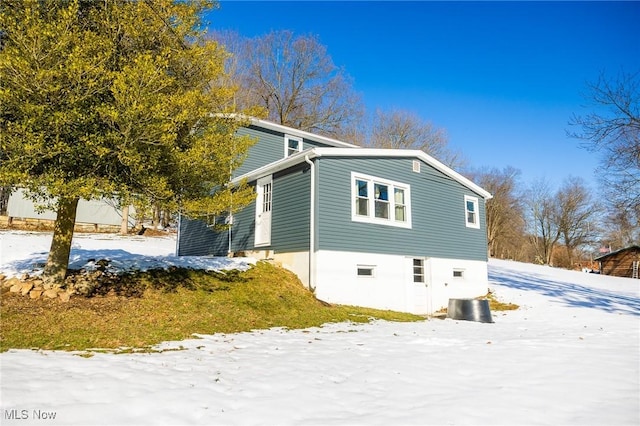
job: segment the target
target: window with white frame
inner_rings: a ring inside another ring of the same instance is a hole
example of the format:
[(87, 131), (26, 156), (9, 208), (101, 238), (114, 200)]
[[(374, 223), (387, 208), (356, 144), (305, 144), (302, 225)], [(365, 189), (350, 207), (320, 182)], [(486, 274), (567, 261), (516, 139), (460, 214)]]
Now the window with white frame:
[(357, 221), (404, 227), (411, 227), (410, 208), (410, 189), (409, 185), (375, 177), (356, 173), (352, 173), (352, 220)]
[(425, 281), (424, 263), (424, 259), (414, 258), (413, 261), (413, 282), (416, 283), (424, 283)]
[(464, 197), (465, 211), (465, 222), (467, 227), (476, 228), (480, 228), (479, 217), (478, 198), (474, 197), (466, 196)]
[(285, 135), (284, 155), (287, 157), (292, 155), (298, 152), (302, 151), (303, 141), (302, 143), (302, 138), (297, 137), (289, 135)]
[(373, 278), (374, 276), (375, 266), (371, 265), (357, 265), (357, 277)]

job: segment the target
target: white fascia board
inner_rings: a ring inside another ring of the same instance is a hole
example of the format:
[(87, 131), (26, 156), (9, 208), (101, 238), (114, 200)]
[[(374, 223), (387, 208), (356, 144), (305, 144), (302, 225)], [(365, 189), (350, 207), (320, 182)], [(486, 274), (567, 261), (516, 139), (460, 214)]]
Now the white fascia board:
[[(290, 156), (266, 165), (246, 173), (231, 180), (231, 183), (235, 185), (246, 179), (248, 181), (252, 181), (264, 176), (278, 172), (303, 162), (308, 158), (310, 159), (319, 156), (314, 152), (316, 149), (311, 148), (297, 153)], [(343, 148), (335, 148), (341, 150)]]
[(361, 148), (357, 149), (332, 148), (311, 148), (259, 168), (238, 177), (232, 180), (232, 184), (236, 184), (245, 179), (251, 181), (263, 176), (283, 170), (305, 161), (306, 158), (311, 159), (319, 157), (347, 157), (362, 158), (366, 157), (385, 158), (418, 158), (481, 196), (486, 200), (493, 198), (490, 193), (457, 172), (420, 150), (390, 149)]

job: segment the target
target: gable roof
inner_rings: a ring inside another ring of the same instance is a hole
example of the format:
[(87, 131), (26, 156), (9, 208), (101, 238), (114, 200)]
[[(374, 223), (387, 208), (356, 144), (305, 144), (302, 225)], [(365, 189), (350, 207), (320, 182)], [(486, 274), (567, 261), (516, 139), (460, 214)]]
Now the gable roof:
[(601, 260), (608, 257), (618, 255), (616, 254), (630, 250), (635, 250), (633, 249), (640, 251), (640, 246), (636, 245), (632, 245), (627, 247), (623, 248), (617, 250), (603, 255), (595, 258), (592, 260), (596, 261)]
[(419, 150), (366, 148), (327, 137), (300, 130), (276, 123), (239, 114), (220, 114), (231, 118), (235, 118), (250, 121), (251, 125), (284, 133), (290, 135), (305, 138), (332, 146), (332, 148), (310, 148), (241, 175), (233, 179), (231, 183), (236, 184), (245, 179), (250, 182), (266, 175), (278, 172), (300, 163), (319, 157), (348, 157), (401, 158), (412, 158), (419, 159), (481, 196), (486, 200), (493, 198), (490, 193), (449, 167), (424, 152)]
[(383, 149), (361, 148), (355, 149), (333, 148), (310, 148), (246, 173), (233, 179), (232, 183), (236, 184), (245, 179), (249, 181), (255, 180), (266, 175), (278, 172), (311, 159), (321, 157), (384, 158), (412, 158), (419, 159), (481, 196), (486, 200), (491, 199), (493, 195), (457, 172), (420, 150), (388, 149)]

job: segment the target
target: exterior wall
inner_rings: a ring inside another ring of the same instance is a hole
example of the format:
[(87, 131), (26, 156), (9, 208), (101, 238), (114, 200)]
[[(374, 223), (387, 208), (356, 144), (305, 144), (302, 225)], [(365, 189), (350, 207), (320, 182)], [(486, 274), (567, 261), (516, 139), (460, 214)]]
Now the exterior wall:
[[(316, 255), (315, 295), (320, 299), (332, 303), (353, 305), (423, 314), (431, 314), (447, 306), (449, 298), (472, 298), (485, 295), (488, 290), (487, 262), (481, 261), (433, 258), (425, 259), (425, 283), (413, 283), (413, 258), (397, 255), (391, 255), (321, 250)], [(357, 275), (357, 265), (374, 266), (374, 275), (370, 277), (361, 277)], [(453, 278), (453, 270), (464, 271), (463, 278)]]
[(305, 163), (293, 169), (273, 176), (272, 232), (271, 247), (275, 253), (309, 251), (310, 209), (310, 176), (309, 165)]
[(640, 262), (640, 247), (634, 246), (635, 247), (630, 247), (605, 256), (599, 259), (601, 275), (602, 274), (614, 276), (632, 278), (633, 262)]
[(233, 223), (231, 231), (231, 246), (229, 246), (229, 231), (216, 231), (203, 220), (192, 220), (182, 217), (178, 239), (178, 255), (202, 255), (225, 256), (230, 252), (244, 252), (256, 250), (262, 252), (269, 251), (269, 256), (280, 253), (292, 253), (309, 250), (310, 184), (309, 166), (305, 163), (299, 166), (273, 176), (271, 238), (271, 245), (255, 248), (254, 244), (255, 232), (255, 201), (234, 215)]
[[(235, 170), (233, 176), (236, 177), (266, 165), (284, 158), (284, 143), (285, 133), (253, 126), (240, 128), (237, 132), (238, 135), (248, 135), (258, 140), (249, 150), (246, 160), (239, 168)], [(328, 147), (329, 145), (306, 138), (301, 138), (303, 142), (303, 149), (318, 147)]]
[(282, 266), (296, 274), (305, 287), (309, 287), (310, 282), (309, 277), (310, 270), (309, 265), (309, 254), (308, 250), (303, 252), (295, 252), (275, 253), (273, 256), (274, 261)]
[[(322, 158), (318, 160), (318, 215), (317, 249), (321, 250), (377, 253), (421, 257), (431, 257), (487, 261), (487, 247), (484, 199), (425, 163), (421, 163), (421, 173), (412, 172), (412, 158)], [(412, 225), (410, 229), (386, 225), (355, 222), (351, 219), (352, 210), (351, 172), (357, 172), (410, 185)], [(466, 227), (464, 195), (478, 197), (480, 227), (478, 229)]]
[(184, 216), (180, 218), (178, 234), (177, 256), (226, 256), (228, 253), (228, 235), (225, 239), (225, 233), (215, 231), (209, 227), (206, 221), (191, 219)]

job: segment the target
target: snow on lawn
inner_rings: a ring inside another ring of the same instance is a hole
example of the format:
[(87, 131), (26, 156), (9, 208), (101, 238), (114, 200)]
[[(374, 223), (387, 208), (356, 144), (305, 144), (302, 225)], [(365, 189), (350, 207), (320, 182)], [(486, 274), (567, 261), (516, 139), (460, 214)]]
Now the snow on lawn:
[[(522, 305), (518, 311), (493, 312), (494, 324), (436, 319), (413, 323), (376, 322), (369, 324), (338, 323), (302, 330), (273, 329), (234, 334), (201, 335), (191, 340), (163, 343), (158, 349), (185, 349), (151, 354), (96, 354), (89, 359), (68, 352), (13, 350), (0, 354), (2, 424), (115, 425), (165, 424), (170, 425), (490, 425), (640, 425), (640, 280), (609, 277), (492, 259), (489, 263), (490, 287), (500, 299)], [(75, 238), (72, 255), (80, 265), (87, 258), (109, 257), (121, 261), (123, 267), (147, 265), (148, 256), (161, 263), (181, 264), (173, 255), (174, 239), (90, 235), (80, 235)], [(0, 232), (0, 272), (17, 274), (44, 260), (50, 239), (47, 234)], [(228, 267), (228, 259), (202, 258), (197, 264)]]
[[(111, 260), (108, 269), (121, 271), (144, 270), (174, 266), (211, 270), (246, 269), (255, 259), (216, 257), (197, 257), (191, 256), (179, 257), (175, 256), (176, 246), (175, 236), (160, 237), (126, 236), (115, 234), (88, 234), (76, 233), (73, 238), (69, 267), (73, 269), (93, 269), (95, 260), (104, 259)], [(51, 242), (51, 233), (18, 232), (0, 232), (0, 273), (8, 277), (19, 276), (25, 273), (36, 274), (41, 273), (47, 258)]]

